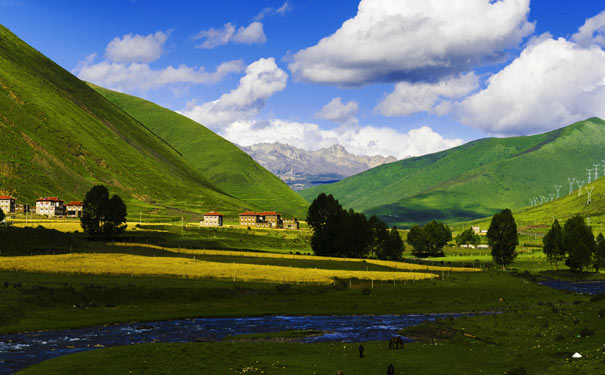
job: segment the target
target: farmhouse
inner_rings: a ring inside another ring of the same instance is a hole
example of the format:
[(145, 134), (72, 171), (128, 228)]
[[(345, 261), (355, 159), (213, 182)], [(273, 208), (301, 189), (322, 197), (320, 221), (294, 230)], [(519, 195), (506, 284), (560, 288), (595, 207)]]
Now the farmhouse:
[(296, 218), (283, 218), (282, 220), (283, 224), (283, 228), (288, 229), (298, 230), (299, 228), (299, 223)]
[(273, 211), (261, 212), (253, 212), (247, 211), (239, 214), (240, 221), (240, 225), (244, 226), (260, 228), (276, 228), (299, 229), (299, 224), (296, 218), (288, 219), (282, 219), (281, 214)]
[(50, 217), (59, 216), (63, 216), (65, 213), (65, 208), (62, 200), (57, 197), (43, 197), (45, 198), (40, 198), (36, 200), (36, 214), (41, 215), (45, 215)]
[(204, 214), (204, 220), (200, 222), (200, 225), (207, 226), (219, 226), (217, 227), (223, 226), (223, 214), (216, 212), (212, 211)]
[(78, 218), (82, 217), (82, 215), (83, 203), (79, 201), (73, 201), (65, 205), (66, 216), (71, 217), (78, 217)]
[(15, 198), (11, 196), (0, 196), (0, 208), (5, 214), (10, 213), (14, 213), (16, 208), (15, 203)]

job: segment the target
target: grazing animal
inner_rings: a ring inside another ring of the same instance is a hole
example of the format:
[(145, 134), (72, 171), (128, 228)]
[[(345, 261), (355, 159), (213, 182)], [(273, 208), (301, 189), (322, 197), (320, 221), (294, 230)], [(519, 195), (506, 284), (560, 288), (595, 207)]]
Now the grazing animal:
[(395, 373), (395, 369), (393, 365), (391, 363), (387, 368), (387, 375), (394, 375)]
[(337, 375), (344, 375), (344, 372), (342, 370), (338, 370), (336, 374)]
[(396, 349), (400, 348), (402, 349), (404, 348), (404, 344), (402, 339), (401, 336), (394, 336), (396, 337), (392, 337), (389, 342), (389, 349)]
[(360, 343), (358, 350), (359, 348), (359, 354), (360, 358), (363, 358), (364, 357), (363, 352), (364, 354), (364, 346), (361, 344)]

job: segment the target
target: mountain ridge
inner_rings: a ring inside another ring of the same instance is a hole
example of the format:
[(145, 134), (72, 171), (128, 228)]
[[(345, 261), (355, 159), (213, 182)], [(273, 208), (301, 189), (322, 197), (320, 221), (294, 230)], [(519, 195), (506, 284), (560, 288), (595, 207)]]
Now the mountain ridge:
[(355, 155), (349, 152), (341, 145), (335, 144), (329, 147), (313, 151), (309, 151), (278, 142), (272, 143), (262, 143), (249, 146), (238, 146), (258, 162), (283, 180), (296, 190), (318, 184), (327, 181), (339, 180), (377, 166), (396, 161), (396, 157), (390, 156), (386, 157), (379, 155), (365, 156)]

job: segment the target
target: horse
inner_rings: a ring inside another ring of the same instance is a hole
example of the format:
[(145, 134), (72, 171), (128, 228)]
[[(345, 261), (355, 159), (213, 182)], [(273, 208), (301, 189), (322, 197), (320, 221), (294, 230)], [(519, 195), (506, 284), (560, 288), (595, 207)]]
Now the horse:
[(404, 347), (404, 343), (401, 337), (402, 336), (395, 336), (391, 338), (389, 342), (389, 349), (399, 349), (397, 348), (403, 349)]
[(391, 363), (387, 368), (387, 375), (395, 375), (395, 369), (393, 365)]
[(364, 346), (361, 344), (360, 343), (358, 350), (359, 348), (359, 354), (360, 358), (363, 358), (364, 357), (363, 352), (364, 354)]

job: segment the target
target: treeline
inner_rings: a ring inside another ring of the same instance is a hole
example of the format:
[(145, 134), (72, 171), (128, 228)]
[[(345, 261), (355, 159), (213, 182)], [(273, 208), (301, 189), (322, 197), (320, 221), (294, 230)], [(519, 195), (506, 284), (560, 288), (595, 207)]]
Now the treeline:
[(549, 261), (557, 267), (558, 262), (563, 262), (573, 271), (581, 272), (592, 267), (597, 272), (601, 269), (605, 268), (605, 239), (601, 232), (595, 240), (592, 228), (585, 223), (584, 218), (580, 215), (576, 215), (566, 221), (562, 229), (557, 219), (554, 221), (551, 228), (543, 238), (543, 250)]
[(311, 246), (316, 255), (327, 256), (362, 258), (368, 257), (386, 260), (401, 260), (405, 247), (395, 225), (390, 230), (384, 222), (375, 216), (368, 218), (362, 213), (358, 213), (351, 209), (345, 210), (333, 196), (322, 193), (313, 201), (308, 210), (307, 221), (309, 225), (314, 231), (311, 241)]

